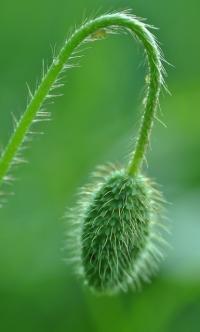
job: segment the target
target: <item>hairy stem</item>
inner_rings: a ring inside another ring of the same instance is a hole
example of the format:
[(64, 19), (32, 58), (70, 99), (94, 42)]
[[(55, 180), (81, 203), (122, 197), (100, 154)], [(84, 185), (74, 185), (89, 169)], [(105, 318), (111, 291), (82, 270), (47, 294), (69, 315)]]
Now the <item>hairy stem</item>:
[(103, 15), (84, 24), (72, 34), (72, 35), (65, 43), (59, 54), (53, 61), (48, 71), (42, 80), (38, 88), (35, 92), (26, 110), (20, 120), (11, 138), (0, 159), (0, 184), (5, 177), (14, 161), (15, 157), (27, 134), (33, 121), (56, 80), (63, 69), (66, 63), (76, 48), (86, 39), (102, 29), (111, 28), (124, 28), (136, 36), (144, 46), (147, 56), (149, 71), (149, 77), (148, 90), (144, 114), (135, 149), (131, 158), (128, 168), (129, 174), (134, 174), (139, 171), (143, 161), (145, 152), (147, 147), (152, 126), (155, 112), (158, 102), (160, 87), (162, 83), (162, 73), (161, 58), (159, 49), (152, 34), (147, 30), (147, 25), (140, 21), (132, 15), (123, 12), (121, 13), (116, 13)]

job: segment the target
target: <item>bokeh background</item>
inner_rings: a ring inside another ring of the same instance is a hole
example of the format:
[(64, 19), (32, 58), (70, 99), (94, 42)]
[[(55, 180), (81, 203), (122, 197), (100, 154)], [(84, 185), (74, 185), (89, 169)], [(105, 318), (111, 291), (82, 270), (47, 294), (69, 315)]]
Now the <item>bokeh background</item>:
[(68, 1), (26, 0), (10, 1), (0, 0), (0, 41), (1, 45), (0, 60), (0, 147), (5, 146), (13, 127), (11, 112), (19, 116), (26, 106), (27, 94), (26, 81), (33, 90), (36, 80), (40, 78), (43, 58), (46, 64), (51, 62), (53, 48), (59, 49), (71, 27), (81, 22), (84, 17), (115, 9), (132, 8), (136, 15), (148, 18), (148, 22), (160, 28), (155, 33), (160, 41), (166, 58), (173, 66), (165, 65), (168, 74), (167, 83), (171, 96), (163, 91), (159, 117), (168, 127), (163, 127), (158, 121), (155, 125), (148, 161), (148, 174), (160, 184), (167, 200), (167, 214), (170, 221), (171, 233), (170, 242), (173, 248), (168, 254), (159, 274), (150, 285), (145, 285), (142, 292), (123, 294), (112, 298), (96, 297), (83, 287), (63, 260), (65, 254), (62, 249), (66, 225), (62, 217), (66, 207), (73, 205), (78, 187), (88, 181), (89, 175), (96, 165), (109, 161), (125, 163), (133, 145), (141, 114), (145, 71), (144, 53), (141, 47), (128, 36), (114, 36), (92, 45), (91, 49), (85, 51), (80, 67), (66, 72), (65, 79), (64, 96), (48, 107), (52, 114), (52, 122), (38, 126), (38, 131), (43, 130), (46, 135), (36, 137), (25, 155), (30, 164), (19, 167), (13, 174), (17, 179), (8, 191), (14, 193), (0, 211), (0, 330), (6, 332), (14, 331), (39, 332), (87, 331), (120, 332), (142, 331), (163, 332), (194, 332), (200, 330), (200, 141), (200, 84), (199, 1), (170, 0), (166, 1), (150, 0), (111, 1), (100, 0)]

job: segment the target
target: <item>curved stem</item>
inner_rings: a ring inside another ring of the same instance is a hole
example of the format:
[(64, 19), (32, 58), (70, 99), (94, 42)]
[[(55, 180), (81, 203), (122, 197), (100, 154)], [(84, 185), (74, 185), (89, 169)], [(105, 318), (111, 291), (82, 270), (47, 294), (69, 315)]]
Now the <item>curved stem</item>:
[(146, 51), (148, 61), (149, 73), (149, 79), (147, 99), (141, 127), (136, 145), (136, 148), (131, 159), (128, 169), (129, 174), (134, 174), (140, 169), (148, 143), (151, 129), (153, 122), (154, 115), (158, 101), (159, 94), (162, 81), (162, 73), (161, 58), (159, 49), (152, 34), (148, 30), (146, 25), (133, 16), (123, 12), (121, 13), (116, 13), (103, 15), (86, 23), (76, 30), (66, 42), (58, 55), (53, 61), (51, 66), (46, 74), (43, 78), (38, 88), (35, 92), (26, 110), (22, 116), (9, 142), (0, 159), (0, 184), (8, 172), (14, 160), (16, 155), (28, 132), (32, 123), (58, 76), (62, 71), (66, 62), (77, 47), (87, 38), (92, 36), (101, 29), (121, 27), (134, 34), (142, 43)]

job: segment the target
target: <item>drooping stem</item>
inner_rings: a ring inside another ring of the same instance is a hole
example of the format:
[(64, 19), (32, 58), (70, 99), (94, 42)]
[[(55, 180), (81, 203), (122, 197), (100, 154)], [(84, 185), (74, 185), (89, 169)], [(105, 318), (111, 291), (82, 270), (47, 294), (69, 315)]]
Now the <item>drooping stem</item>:
[(136, 144), (136, 146), (128, 168), (128, 172), (133, 175), (140, 169), (148, 143), (159, 96), (160, 88), (162, 81), (162, 73), (161, 58), (159, 50), (154, 38), (147, 28), (147, 25), (140, 21), (135, 17), (129, 14), (124, 12), (120, 13), (116, 13), (103, 15), (84, 24), (72, 34), (72, 35), (65, 43), (59, 54), (53, 61), (48, 71), (42, 80), (38, 88), (35, 92), (26, 110), (22, 116), (11, 138), (0, 159), (0, 184), (10, 169), (19, 149), (23, 142), (33, 122), (45, 99), (48, 95), (52, 87), (59, 75), (62, 71), (66, 63), (76, 48), (86, 39), (102, 29), (113, 28), (124, 28), (136, 36), (144, 46), (147, 56), (149, 71), (149, 79), (147, 99), (141, 127)]
[[(151, 130), (153, 125), (154, 118), (159, 101), (159, 96), (161, 87), (163, 83), (162, 71), (162, 67), (161, 56), (160, 51), (153, 38), (150, 47), (149, 54), (147, 50), (149, 68), (148, 89), (145, 104), (145, 110), (142, 119), (141, 124), (136, 142), (136, 145), (130, 160), (128, 167), (128, 173), (133, 175), (139, 171), (142, 165), (145, 155), (150, 139)], [(151, 39), (153, 36), (151, 34)], [(151, 58), (150, 53), (152, 56)]]

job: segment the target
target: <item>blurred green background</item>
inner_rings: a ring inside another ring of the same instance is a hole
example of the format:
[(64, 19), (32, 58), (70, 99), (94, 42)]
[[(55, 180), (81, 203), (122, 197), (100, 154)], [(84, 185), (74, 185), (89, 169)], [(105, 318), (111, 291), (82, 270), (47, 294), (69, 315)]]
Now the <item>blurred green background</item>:
[(158, 276), (139, 293), (130, 293), (111, 298), (94, 296), (77, 280), (72, 271), (63, 261), (65, 254), (61, 249), (64, 241), (65, 222), (62, 218), (65, 207), (73, 205), (77, 188), (88, 181), (89, 175), (96, 165), (111, 161), (121, 161), (125, 163), (133, 145), (140, 118), (145, 72), (144, 52), (141, 47), (128, 36), (114, 36), (93, 45), (91, 49), (87, 50), (79, 68), (68, 71), (65, 78), (64, 96), (48, 107), (52, 114), (52, 122), (37, 127), (45, 132), (44, 137), (38, 136), (25, 154), (29, 164), (18, 168), (14, 173), (17, 179), (9, 190), (15, 193), (0, 211), (0, 331), (43, 332), (81, 331), (126, 332), (136, 331), (169, 332), (181, 331), (192, 332), (200, 330), (200, 148), (200, 65), (199, 20), (200, 2), (196, 0), (184, 1), (180, 0), (156, 1), (137, 0), (117, 1), (93, 0), (75, 1), (58, 0), (10, 1), (0, 0), (0, 40), (1, 44), (0, 61), (0, 120), (1, 126), (0, 147), (5, 146), (13, 127), (11, 113), (19, 116), (25, 108), (27, 96), (26, 81), (34, 88), (36, 79), (40, 78), (43, 58), (49, 64), (52, 58), (52, 47), (59, 49), (71, 27), (81, 22), (84, 16), (90, 16), (114, 9), (132, 8), (135, 15), (148, 18), (148, 22), (160, 28), (156, 32), (166, 58), (174, 67), (166, 65), (168, 75), (167, 84), (172, 96), (162, 93), (160, 119), (166, 123), (167, 129), (157, 122), (153, 132), (151, 152), (148, 157), (148, 174), (159, 183), (169, 203), (167, 207), (172, 233), (170, 240), (172, 246)]

